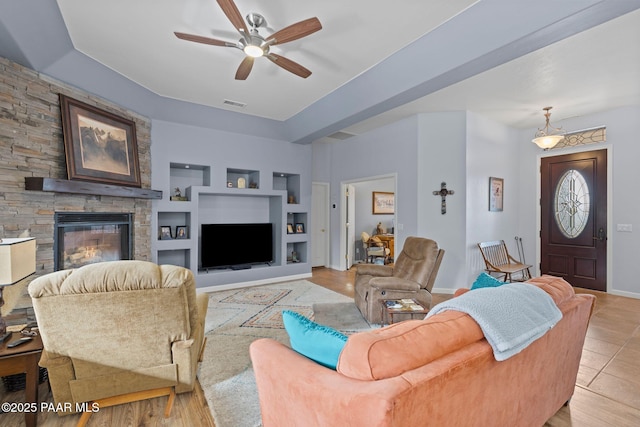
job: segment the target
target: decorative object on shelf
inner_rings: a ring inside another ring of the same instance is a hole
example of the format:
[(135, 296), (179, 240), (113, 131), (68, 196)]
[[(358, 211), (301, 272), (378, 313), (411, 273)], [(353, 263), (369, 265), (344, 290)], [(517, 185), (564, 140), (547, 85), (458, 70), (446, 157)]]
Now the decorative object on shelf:
[(121, 117), (93, 106), (60, 94), (60, 101), (67, 171), (69, 180), (81, 180), (135, 187), (141, 187), (135, 122)]
[(372, 214), (395, 214), (395, 194), (392, 192), (372, 192)]
[(542, 110), (546, 112), (544, 115), (546, 119), (545, 127), (542, 129), (538, 129), (532, 142), (536, 144), (539, 148), (547, 150), (555, 146), (564, 139), (564, 132), (562, 128), (555, 128), (550, 125), (550, 110), (554, 107), (546, 107)]
[(386, 229), (383, 227), (382, 222), (379, 222), (376, 227), (376, 234), (380, 235), (385, 234), (386, 234)]
[(176, 187), (174, 191), (174, 195), (170, 197), (170, 200), (173, 201), (188, 201), (188, 199), (186, 196), (182, 196), (181, 191), (179, 187)]
[(239, 177), (237, 180), (237, 188), (246, 188), (246, 179), (242, 177)]
[(227, 188), (233, 188), (233, 183), (231, 181), (227, 181)]
[(287, 234), (294, 234), (295, 232), (292, 223), (287, 223)]
[[(35, 238), (31, 237), (25, 238), (5, 238), (0, 241), (0, 307), (4, 306), (3, 291), (4, 287), (13, 285), (34, 273), (36, 269), (36, 243)], [(0, 335), (6, 334), (6, 323), (0, 314)]]
[(249, 187), (249, 188), (256, 189), (258, 188), (258, 184), (259, 183), (251, 181), (253, 182), (250, 182)]
[(305, 223), (296, 223), (295, 226), (295, 232), (298, 233), (305, 233), (304, 224)]
[(298, 263), (300, 261), (298, 257), (298, 255), (296, 251), (293, 251), (291, 254), (291, 261), (294, 263)]
[(289, 195), (287, 201), (288, 204), (297, 204), (296, 199), (297, 198), (293, 195)]
[(490, 177), (489, 180), (489, 211), (503, 211), (503, 201), (504, 181), (502, 178)]
[(176, 239), (188, 239), (188, 228), (185, 224), (184, 226), (177, 226), (176, 229)]
[(169, 240), (173, 239), (171, 228), (170, 226), (161, 226), (160, 229), (159, 240)]
[(447, 182), (441, 182), (441, 189), (438, 191), (433, 191), (432, 195), (441, 196), (441, 213), (442, 215), (446, 214), (446, 196), (449, 195), (453, 195), (455, 192), (452, 190), (447, 190), (446, 183)]

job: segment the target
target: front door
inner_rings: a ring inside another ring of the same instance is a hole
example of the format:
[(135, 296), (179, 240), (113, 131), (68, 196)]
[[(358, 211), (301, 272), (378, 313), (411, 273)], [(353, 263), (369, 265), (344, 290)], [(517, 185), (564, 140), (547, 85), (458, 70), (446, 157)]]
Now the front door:
[(607, 150), (594, 151), (541, 158), (541, 273), (564, 277), (573, 286), (606, 292), (607, 204)]

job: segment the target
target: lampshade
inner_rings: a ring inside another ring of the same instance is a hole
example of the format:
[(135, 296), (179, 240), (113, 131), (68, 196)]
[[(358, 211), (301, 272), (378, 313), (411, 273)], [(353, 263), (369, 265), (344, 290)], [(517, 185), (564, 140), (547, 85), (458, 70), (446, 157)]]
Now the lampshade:
[(0, 243), (0, 286), (11, 285), (34, 273), (36, 268), (36, 242), (34, 237), (28, 238), (4, 238)]
[(553, 107), (546, 107), (542, 110), (546, 112), (544, 115), (546, 119), (545, 127), (542, 129), (538, 129), (532, 142), (536, 144), (539, 148), (544, 149), (548, 149), (552, 148), (560, 142), (564, 137), (562, 128), (555, 128), (550, 125), (550, 111)]

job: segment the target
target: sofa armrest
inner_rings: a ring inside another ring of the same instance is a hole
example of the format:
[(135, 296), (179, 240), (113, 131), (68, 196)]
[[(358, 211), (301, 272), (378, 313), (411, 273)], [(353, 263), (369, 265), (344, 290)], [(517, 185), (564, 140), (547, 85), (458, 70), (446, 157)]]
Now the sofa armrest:
[(393, 267), (387, 265), (367, 264), (357, 264), (357, 275), (367, 275), (383, 277), (391, 277), (393, 274)]
[(265, 338), (254, 341), (250, 346), (250, 353), (257, 384), (263, 423), (263, 427), (281, 427), (287, 425), (314, 427), (321, 427), (333, 425), (348, 425), (352, 427), (370, 427), (373, 421), (387, 420), (387, 424), (374, 425), (389, 425), (393, 416), (398, 418), (392, 397), (409, 391), (411, 383), (400, 377), (377, 381), (366, 382), (349, 378), (333, 370), (324, 367), (299, 354), (283, 344), (272, 339)]
[(376, 277), (371, 279), (369, 283), (371, 287), (380, 290), (393, 290), (404, 291), (417, 292), (420, 288), (420, 284), (414, 281), (392, 277)]

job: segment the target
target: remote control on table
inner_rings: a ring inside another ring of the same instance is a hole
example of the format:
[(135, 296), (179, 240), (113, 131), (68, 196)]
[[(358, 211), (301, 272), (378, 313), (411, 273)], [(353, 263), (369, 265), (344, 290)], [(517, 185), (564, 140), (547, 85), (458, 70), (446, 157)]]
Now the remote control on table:
[(32, 340), (32, 338), (30, 337), (24, 337), (17, 340), (15, 340), (11, 342), (7, 345), (7, 348), (12, 348), (28, 342)]

